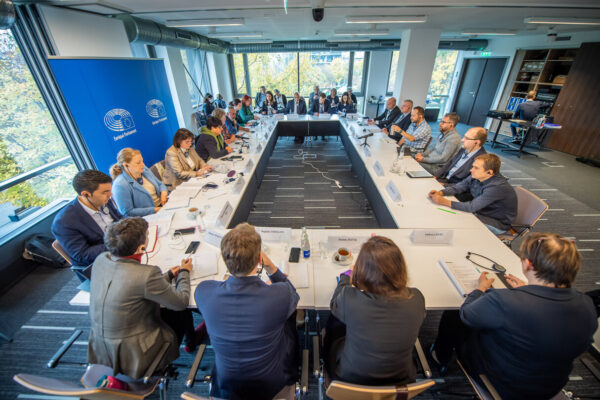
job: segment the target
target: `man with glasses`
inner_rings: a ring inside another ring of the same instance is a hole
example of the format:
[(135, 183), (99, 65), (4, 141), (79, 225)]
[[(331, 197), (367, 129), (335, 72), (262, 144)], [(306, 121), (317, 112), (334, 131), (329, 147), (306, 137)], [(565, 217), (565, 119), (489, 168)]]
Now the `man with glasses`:
[(433, 146), (431, 146), (423, 153), (417, 153), (414, 158), (429, 172), (433, 174), (436, 170), (455, 156), (460, 149), (461, 138), (455, 128), (459, 120), (459, 116), (455, 113), (447, 113), (440, 123), (440, 134)]
[(403, 137), (398, 134), (390, 134), (390, 129), (391, 131), (393, 124), (399, 127), (401, 131), (407, 130), (411, 123), (411, 112), (413, 108), (413, 101), (409, 99), (405, 99), (400, 109), (401, 114), (387, 127), (382, 129), (384, 133), (397, 142)]
[[(509, 230), (517, 215), (517, 196), (513, 187), (508, 183), (508, 179), (500, 175), (501, 162), (499, 157), (494, 154), (485, 154), (476, 158), (471, 169), (471, 175), (458, 183), (447, 187), (441, 191), (433, 190), (429, 192), (428, 196), (434, 203), (458, 210), (473, 213), (493, 234), (500, 235)], [(452, 201), (444, 197), (469, 192), (474, 199), (470, 201)]]
[(457, 183), (469, 176), (473, 161), (477, 157), (487, 153), (483, 147), (487, 139), (487, 131), (481, 127), (475, 127), (468, 130), (462, 139), (461, 146), (462, 148), (452, 159), (437, 170), (434, 175), (437, 180), (443, 184), (448, 183), (452, 184)]

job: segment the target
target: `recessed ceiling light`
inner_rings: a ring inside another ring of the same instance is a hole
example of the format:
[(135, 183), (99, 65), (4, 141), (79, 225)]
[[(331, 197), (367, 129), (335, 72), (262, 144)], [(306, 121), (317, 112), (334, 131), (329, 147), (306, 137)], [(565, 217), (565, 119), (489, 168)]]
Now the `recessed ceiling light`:
[(221, 33), (217, 33), (209, 34), (210, 37), (221, 38), (253, 38), (253, 37), (257, 38), (261, 38), (264, 34), (261, 32), (219, 32)]
[(364, 31), (356, 30), (335, 30), (334, 32), (334, 36), (368, 36), (385, 35), (389, 35), (389, 30), (387, 29), (374, 29), (370, 30), (366, 30)]
[(273, 40), (249, 40), (244, 39), (240, 40), (233, 40), (229, 43), (237, 45), (244, 44), (272, 44), (273, 42)]
[(600, 19), (586, 18), (573, 18), (539, 17), (529, 17), (524, 19), (524, 23), (535, 24), (542, 24), (577, 25), (600, 25)]
[(171, 20), (166, 20), (166, 26), (171, 27), (199, 27), (222, 26), (239, 26), (244, 25), (244, 18), (230, 18), (228, 19), (193, 19)]
[(427, 21), (427, 16), (350, 16), (346, 18), (346, 23), (351, 24), (366, 24), (389, 23), (423, 23)]
[(338, 38), (331, 38), (326, 40), (328, 41), (326, 42), (370, 42), (371, 40), (372, 39), (366, 38), (350, 38), (346, 39)]
[(474, 29), (464, 30), (460, 33), (463, 35), (497, 35), (506, 36), (515, 35), (518, 33), (517, 32), (513, 30), (491, 29), (482, 28), (480, 29)]

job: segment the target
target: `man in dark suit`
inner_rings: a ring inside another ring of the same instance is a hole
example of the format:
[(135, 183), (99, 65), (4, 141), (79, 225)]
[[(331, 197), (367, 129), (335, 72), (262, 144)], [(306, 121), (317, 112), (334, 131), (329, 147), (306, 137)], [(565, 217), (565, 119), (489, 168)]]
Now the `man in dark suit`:
[(287, 99), (285, 95), (281, 94), (279, 90), (275, 88), (274, 93), (274, 98), (277, 104), (277, 106), (278, 110), (282, 109), (286, 109), (285, 108), (287, 104)]
[(286, 107), (285, 114), (297, 114), (302, 115), (307, 113), (306, 102), (300, 97), (298, 92), (294, 92), (294, 99), (287, 102)]
[[(526, 97), (526, 101), (519, 104), (513, 114), (513, 119), (519, 119), (528, 121), (532, 121), (538, 115), (542, 102), (535, 100), (536, 95), (536, 91), (529, 91)], [(519, 125), (511, 122), (510, 128), (514, 139), (517, 135), (516, 127), (517, 129)]]
[(487, 139), (487, 131), (481, 127), (475, 127), (468, 130), (464, 135), (461, 141), (461, 149), (452, 159), (437, 170), (434, 175), (437, 180), (443, 184), (447, 183), (452, 184), (457, 183), (468, 177), (475, 158), (486, 153), (483, 147)]
[(255, 107), (257, 107), (261, 108), (263, 104), (266, 99), (266, 87), (261, 85), (260, 90), (256, 95), (255, 100)]
[(328, 99), (326, 98), (326, 94), (322, 92), (322, 93), (319, 94), (319, 98), (318, 101), (313, 102), (310, 110), (310, 114), (317, 116), (320, 114), (325, 114), (329, 113), (330, 103)]
[[(212, 373), (211, 396), (222, 398), (247, 399), (268, 399), (284, 397), (275, 395), (296, 381), (298, 369), (297, 348), (297, 334), (295, 326), (296, 309), (299, 297), (293, 285), (261, 250), (261, 236), (249, 225), (243, 222), (227, 233), (221, 241), (221, 254), (231, 275), (224, 281), (204, 281), (199, 284), (194, 295), (198, 309), (204, 318), (215, 354), (215, 363)], [(267, 284), (257, 275), (258, 265), (262, 265), (272, 283)]]
[(386, 108), (382, 114), (376, 117), (374, 121), (369, 121), (369, 125), (376, 125), (382, 129), (387, 128), (388, 130), (392, 122), (396, 120), (400, 114), (400, 109), (396, 106), (396, 97), (390, 97), (386, 103)]
[(400, 115), (392, 122), (382, 129), (382, 131), (398, 142), (402, 137), (400, 134), (394, 133), (390, 135), (391, 127), (396, 124), (402, 131), (406, 131), (411, 123), (411, 112), (413, 108), (413, 101), (409, 99), (405, 100), (400, 108)]
[(52, 233), (72, 260), (73, 266), (81, 270), (92, 264), (98, 255), (106, 250), (104, 243), (104, 234), (110, 224), (123, 218), (111, 198), (112, 179), (107, 175), (97, 170), (82, 170), (73, 178), (73, 186), (78, 196), (59, 212), (54, 219), (51, 229)]

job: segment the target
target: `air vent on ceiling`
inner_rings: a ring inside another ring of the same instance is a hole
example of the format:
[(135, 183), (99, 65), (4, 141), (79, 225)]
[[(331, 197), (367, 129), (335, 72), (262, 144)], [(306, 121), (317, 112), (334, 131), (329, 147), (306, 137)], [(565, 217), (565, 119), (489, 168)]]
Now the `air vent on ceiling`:
[(284, 48), (285, 46), (284, 44), (274, 43), (270, 45), (272, 46), (270, 47), (275, 48)]
[(571, 36), (558, 36), (560, 37), (556, 37), (555, 41), (567, 41), (571, 40)]
[(184, 33), (180, 31), (176, 31), (175, 33), (177, 38), (182, 39), (188, 40), (192, 40), (192, 35), (190, 34)]

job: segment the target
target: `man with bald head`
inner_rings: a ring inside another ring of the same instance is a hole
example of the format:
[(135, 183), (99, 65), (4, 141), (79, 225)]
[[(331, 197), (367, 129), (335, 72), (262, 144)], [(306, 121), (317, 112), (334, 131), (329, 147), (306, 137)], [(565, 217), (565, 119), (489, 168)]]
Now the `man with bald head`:
[(459, 182), (470, 175), (470, 172), (474, 158), (487, 153), (483, 147), (487, 139), (487, 131), (482, 127), (473, 127), (465, 133), (461, 141), (461, 150), (448, 162), (437, 170), (434, 175), (438, 181), (445, 183), (449, 183), (453, 184)]
[(376, 125), (383, 130), (384, 128), (389, 129), (389, 127), (397, 118), (400, 114), (400, 110), (396, 104), (396, 98), (392, 97), (387, 100), (386, 104), (386, 108), (382, 114), (376, 117), (374, 121), (369, 122), (370, 125)]
[(388, 126), (381, 130), (397, 142), (403, 137), (396, 133), (389, 134), (392, 130), (392, 126), (397, 126), (401, 130), (406, 131), (409, 127), (411, 123), (411, 112), (413, 108), (413, 101), (409, 99), (405, 99), (400, 108), (400, 113), (398, 117)]

